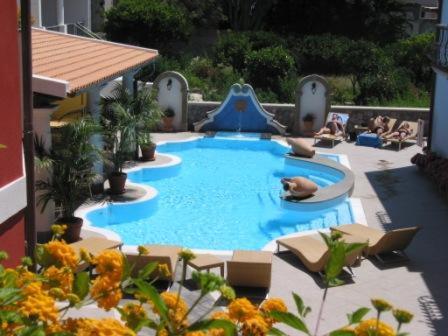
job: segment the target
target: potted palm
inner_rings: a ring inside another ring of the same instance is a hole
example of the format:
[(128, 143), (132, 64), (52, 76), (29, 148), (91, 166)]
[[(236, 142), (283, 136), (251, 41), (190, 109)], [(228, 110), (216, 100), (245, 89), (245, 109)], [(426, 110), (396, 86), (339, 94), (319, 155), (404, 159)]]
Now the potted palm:
[(100, 132), (101, 128), (90, 119), (84, 118), (76, 122), (65, 125), (58, 130), (58, 141), (54, 143), (53, 148), (49, 150), (45, 149), (43, 143), (38, 141), (35, 142), (37, 159), (36, 161), (40, 168), (48, 170), (48, 178), (36, 181), (36, 190), (42, 191), (37, 201), (44, 211), (49, 201), (53, 200), (56, 206), (60, 209), (57, 223), (67, 224), (67, 230), (63, 239), (69, 242), (74, 242), (79, 240), (81, 228), (83, 223), (82, 218), (73, 216), (75, 211), (90, 195), (89, 188), (96, 175), (93, 171), (94, 164), (99, 157), (99, 151), (90, 141), (91, 137), (96, 133)]
[(153, 161), (155, 160), (155, 156), (156, 144), (152, 141), (151, 134), (149, 133), (143, 133), (143, 132), (139, 134), (138, 139), (138, 143), (140, 146), (141, 151), (142, 155), (142, 160), (146, 162), (147, 161)]
[(307, 135), (307, 134), (311, 134), (313, 131), (314, 122), (315, 118), (314, 114), (310, 113), (308, 113), (302, 118), (303, 122), (303, 133)]
[(173, 109), (169, 108), (167, 108), (163, 113), (163, 130), (167, 132), (172, 132), (174, 129), (173, 125), (175, 113)]

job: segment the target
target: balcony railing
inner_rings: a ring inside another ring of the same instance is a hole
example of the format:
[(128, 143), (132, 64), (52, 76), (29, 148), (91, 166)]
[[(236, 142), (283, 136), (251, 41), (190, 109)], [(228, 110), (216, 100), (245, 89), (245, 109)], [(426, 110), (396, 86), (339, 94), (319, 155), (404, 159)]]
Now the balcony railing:
[(438, 35), (438, 39), (435, 44), (433, 60), (434, 64), (437, 68), (445, 70), (443, 71), (448, 71), (448, 25), (438, 25), (437, 27)]

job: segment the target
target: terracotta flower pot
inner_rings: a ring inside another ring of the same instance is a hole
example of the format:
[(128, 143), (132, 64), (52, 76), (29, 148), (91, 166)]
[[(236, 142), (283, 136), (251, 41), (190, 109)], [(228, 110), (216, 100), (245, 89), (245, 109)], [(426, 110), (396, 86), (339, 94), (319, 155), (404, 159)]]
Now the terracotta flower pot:
[(110, 192), (115, 195), (122, 194), (125, 192), (125, 185), (127, 177), (127, 173), (114, 172), (109, 175), (109, 178)]
[(174, 117), (163, 117), (163, 131), (170, 132), (172, 132), (174, 129), (173, 125), (174, 119)]
[(155, 159), (155, 155), (156, 145), (154, 144), (150, 144), (152, 145), (142, 146), (141, 145), (142, 159), (144, 161), (154, 161)]
[(303, 134), (309, 136), (307, 135), (312, 135), (314, 130), (313, 128), (314, 124), (314, 121), (304, 121), (303, 124)]
[(63, 224), (67, 225), (67, 229), (62, 237), (67, 243), (71, 243), (76, 242), (80, 240), (80, 236), (81, 230), (83, 223), (83, 219), (78, 217), (61, 217), (56, 220), (55, 223), (58, 224), (62, 225)]

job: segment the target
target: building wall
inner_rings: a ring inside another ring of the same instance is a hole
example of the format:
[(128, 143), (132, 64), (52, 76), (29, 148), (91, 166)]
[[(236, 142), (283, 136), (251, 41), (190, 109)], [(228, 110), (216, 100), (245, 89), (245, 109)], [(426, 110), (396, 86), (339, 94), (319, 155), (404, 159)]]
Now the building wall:
[(65, 0), (65, 14), (64, 18), (66, 24), (73, 23), (81, 22), (90, 29), (91, 25), (90, 18), (90, 0)]
[(447, 130), (448, 122), (448, 95), (446, 94), (448, 91), (448, 75), (440, 74), (438, 72), (436, 80), (436, 87), (434, 103), (433, 126), (432, 131), (431, 150), (436, 152), (444, 157), (448, 158), (448, 148), (447, 144), (448, 136)]
[(21, 87), (19, 44), (17, 20), (17, 7), (16, 0), (0, 0), (0, 19), (2, 23), (0, 43), (0, 91), (0, 143), (6, 145), (6, 149), (0, 149), (0, 249), (7, 251), (12, 258), (11, 262), (15, 264), (24, 253), (24, 224), (22, 211), (26, 204), (26, 192), (23, 174), (22, 146)]

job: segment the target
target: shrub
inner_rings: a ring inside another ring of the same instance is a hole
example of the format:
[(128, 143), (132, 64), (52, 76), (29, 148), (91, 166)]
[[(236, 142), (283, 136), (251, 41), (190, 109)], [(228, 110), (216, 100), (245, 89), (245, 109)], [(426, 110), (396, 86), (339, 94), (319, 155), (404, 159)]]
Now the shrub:
[(269, 47), (282, 46), (286, 46), (286, 41), (278, 35), (273, 33), (261, 31), (256, 31), (252, 32), (229, 32), (221, 35), (214, 49), (214, 61), (216, 64), (220, 63), (230, 65), (238, 71), (242, 71), (245, 67), (245, 62), (248, 54), (253, 50), (257, 50)]
[(279, 81), (291, 74), (296, 70), (294, 60), (290, 53), (283, 47), (270, 47), (252, 51), (248, 55), (246, 61), (246, 76), (249, 83), (256, 87), (264, 90), (268, 89), (278, 93), (280, 90), (280, 86)]
[(435, 37), (433, 33), (429, 33), (425, 34), (417, 35), (407, 39), (404, 39), (390, 46), (387, 50), (397, 65), (407, 70), (410, 77), (414, 84), (422, 86), (428, 90), (431, 86), (432, 72), (430, 59), (428, 56), (431, 52), (432, 45)]
[(350, 40), (345, 37), (334, 36), (329, 34), (323, 35), (313, 35), (307, 36), (301, 39), (293, 39), (289, 41), (289, 44), (297, 63), (299, 63), (304, 74), (316, 73), (333, 74), (345, 74), (344, 61)]
[(221, 35), (213, 51), (215, 63), (218, 64), (220, 63), (230, 65), (237, 70), (240, 71), (244, 68), (245, 64), (246, 55), (251, 48), (250, 40), (247, 35), (241, 33), (237, 33), (229, 32)]
[(169, 2), (153, 0), (121, 0), (118, 4), (106, 12), (106, 17), (105, 30), (107, 38), (114, 41), (140, 45), (141, 46), (155, 48), (167, 51), (169, 44), (175, 41), (181, 41), (187, 38), (191, 29), (191, 23), (186, 12), (181, 7)]

